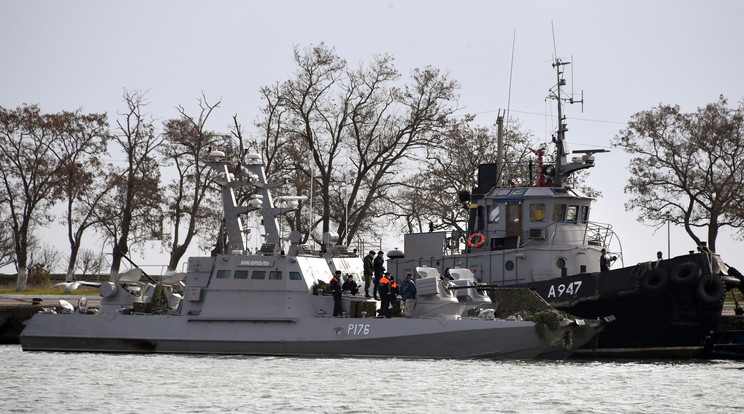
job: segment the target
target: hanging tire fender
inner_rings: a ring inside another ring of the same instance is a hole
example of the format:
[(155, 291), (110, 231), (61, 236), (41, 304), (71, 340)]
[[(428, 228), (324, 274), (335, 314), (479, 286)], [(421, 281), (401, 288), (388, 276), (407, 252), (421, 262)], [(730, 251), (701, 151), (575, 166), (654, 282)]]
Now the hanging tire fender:
[(667, 273), (662, 269), (652, 269), (644, 274), (640, 282), (640, 287), (642, 291), (647, 292), (657, 292), (663, 290), (667, 287), (669, 281), (669, 277)]
[(722, 300), (724, 296), (726, 288), (724, 281), (718, 275), (709, 275), (700, 279), (698, 283), (697, 290), (698, 295), (701, 300), (708, 303), (716, 303)]
[(673, 284), (680, 285), (686, 285), (694, 283), (699, 280), (701, 273), (700, 265), (692, 261), (679, 264), (673, 268), (670, 274), (670, 279)]

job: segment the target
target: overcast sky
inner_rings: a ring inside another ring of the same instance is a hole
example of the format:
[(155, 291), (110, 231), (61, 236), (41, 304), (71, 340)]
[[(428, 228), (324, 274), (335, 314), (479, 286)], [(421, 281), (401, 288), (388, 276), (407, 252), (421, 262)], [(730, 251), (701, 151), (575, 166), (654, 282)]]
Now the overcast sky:
[[(354, 66), (378, 54), (392, 54), (401, 73), (429, 65), (448, 71), (461, 85), (459, 103), (463, 113), (476, 113), (478, 124), (491, 126), (499, 109), (507, 109), (512, 48), (514, 43), (510, 112), (540, 139), (548, 140), (555, 122), (544, 116), (556, 111), (544, 101), (556, 78), (550, 64), (555, 52), (564, 60), (572, 60), (574, 91), (584, 90), (585, 105), (567, 108), (570, 149), (605, 148), (633, 114), (661, 104), (677, 104), (688, 113), (724, 95), (733, 106), (744, 98), (743, 1), (373, 1), (60, 1), (0, 1), (0, 35), (3, 40), (0, 70), (0, 106), (12, 109), (24, 103), (39, 104), (43, 112), (81, 109), (86, 112), (108, 112), (111, 121), (123, 108), (122, 90), (148, 90), (149, 112), (161, 120), (178, 117), (177, 104), (196, 115), (198, 99), (203, 93), (210, 102), (222, 101), (221, 107), (210, 119), (209, 130), (225, 131), (235, 113), (250, 132), (260, 104), (259, 88), (287, 78), (293, 70), (292, 46), (309, 46), (324, 42)], [(625, 212), (628, 155), (616, 148), (599, 156), (588, 183), (603, 193), (590, 216), (595, 221), (613, 224), (622, 242), (626, 266), (654, 258), (657, 250), (667, 251), (667, 234), (636, 222), (637, 212)], [(744, 259), (738, 258), (744, 243), (731, 239), (730, 232), (719, 235), (718, 250), (729, 264), (744, 268)], [(693, 249), (692, 242), (681, 230), (672, 229), (671, 248), (672, 256)], [(58, 248), (67, 252), (64, 236)]]

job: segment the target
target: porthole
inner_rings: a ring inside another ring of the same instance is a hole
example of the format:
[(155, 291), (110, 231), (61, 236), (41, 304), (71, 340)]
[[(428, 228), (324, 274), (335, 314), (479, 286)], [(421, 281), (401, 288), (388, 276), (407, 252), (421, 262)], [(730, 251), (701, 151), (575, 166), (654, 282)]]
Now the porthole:
[(567, 265), (566, 259), (562, 257), (558, 257), (560, 258), (556, 259), (556, 266), (560, 269), (566, 268), (566, 263)]
[(513, 261), (510, 260), (505, 263), (505, 268), (507, 271), (511, 271), (513, 270), (515, 266)]

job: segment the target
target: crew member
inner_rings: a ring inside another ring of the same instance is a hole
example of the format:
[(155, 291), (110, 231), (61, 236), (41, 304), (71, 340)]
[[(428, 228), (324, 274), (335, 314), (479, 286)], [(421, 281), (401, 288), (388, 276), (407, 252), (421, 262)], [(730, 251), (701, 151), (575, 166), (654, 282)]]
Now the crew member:
[(404, 306), (405, 316), (408, 317), (412, 316), (412, 313), (415, 308), (416, 300), (416, 288), (412, 273), (408, 272), (405, 278), (402, 282), (400, 287), (402, 299), (404, 300)]
[(383, 277), (383, 273), (385, 269), (384, 266), (384, 251), (378, 251), (377, 256), (374, 260), (375, 287), (373, 293), (374, 299), (378, 301), (377, 294), (379, 287), (378, 281)]
[(332, 294), (334, 302), (334, 307), (333, 316), (342, 316), (342, 311), (341, 298), (342, 292), (341, 285), (339, 279), (341, 276), (341, 271), (337, 269), (335, 276), (333, 276), (330, 282), (330, 287)]
[(663, 255), (661, 251), (657, 251), (657, 259), (653, 266), (653, 268), (658, 268), (660, 264), (660, 263), (663, 259)]
[(608, 253), (604, 247), (601, 251), (600, 262), (600, 269), (602, 272), (607, 271), (609, 271), (611, 264), (617, 259), (616, 255), (611, 257)]
[(347, 292), (347, 291), (352, 294), (350, 295), (355, 295), (357, 294), (359, 289), (358, 290), (357, 284), (354, 280), (352, 275), (347, 275), (347, 280), (343, 283), (342, 288), (342, 292)]
[[(363, 259), (364, 267), (365, 296), (366, 298), (370, 298), (369, 291), (370, 283), (371, 283), (374, 271), (374, 260), (375, 252), (371, 250), (368, 255)], [(375, 295), (376, 297), (377, 286), (377, 282), (375, 282)]]
[(391, 284), (389, 279), (386, 277), (390, 275), (389, 271), (384, 274), (379, 281), (379, 291), (381, 302), (380, 315), (386, 318), (390, 318), (389, 307), (390, 303), (391, 291)]

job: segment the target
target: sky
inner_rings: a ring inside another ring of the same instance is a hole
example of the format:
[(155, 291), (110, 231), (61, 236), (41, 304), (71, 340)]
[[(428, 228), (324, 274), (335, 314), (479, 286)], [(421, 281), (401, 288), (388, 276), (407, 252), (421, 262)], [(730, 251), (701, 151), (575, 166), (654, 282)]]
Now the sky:
[[(567, 79), (576, 94), (583, 90), (585, 104), (566, 107), (569, 149), (605, 148), (612, 152), (598, 155), (587, 183), (602, 193), (592, 209), (591, 220), (612, 225), (620, 240), (625, 266), (655, 258), (657, 249), (676, 256), (694, 248), (692, 241), (680, 228), (656, 229), (637, 222), (638, 212), (624, 210), (629, 197), (623, 191), (628, 179), (628, 155), (609, 144), (635, 113), (663, 104), (679, 105), (684, 112), (692, 112), (724, 95), (733, 107), (744, 98), (744, 48), (740, 45), (744, 37), (744, 1), (654, 1), (550, 1), (440, 0), (380, 1), (342, 0), (210, 1), (93, 1), (3, 0), (0, 4), (0, 63), (0, 106), (11, 109), (23, 104), (38, 104), (45, 113), (80, 109), (85, 112), (107, 112), (111, 122), (124, 110), (123, 89), (147, 91), (148, 112), (160, 120), (176, 118), (179, 104), (192, 114), (198, 114), (198, 99), (204, 95), (210, 103), (222, 100), (206, 128), (225, 132), (236, 113), (250, 134), (261, 105), (259, 89), (290, 77), (294, 69), (292, 48), (326, 43), (353, 66), (369, 62), (375, 54), (391, 54), (400, 73), (428, 66), (447, 71), (461, 86), (457, 103), (461, 114), (475, 114), (478, 125), (493, 125), (499, 109), (506, 109), (539, 139), (547, 141), (554, 128), (554, 105), (545, 99), (556, 78), (550, 63), (555, 56), (572, 63)], [(744, 268), (743, 242), (733, 239), (730, 231), (719, 235), (717, 250), (730, 265)], [(64, 251), (68, 251), (63, 229), (52, 229), (44, 236)], [(402, 235), (392, 235), (387, 249), (402, 247)]]

